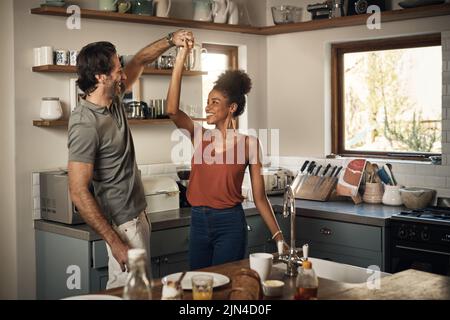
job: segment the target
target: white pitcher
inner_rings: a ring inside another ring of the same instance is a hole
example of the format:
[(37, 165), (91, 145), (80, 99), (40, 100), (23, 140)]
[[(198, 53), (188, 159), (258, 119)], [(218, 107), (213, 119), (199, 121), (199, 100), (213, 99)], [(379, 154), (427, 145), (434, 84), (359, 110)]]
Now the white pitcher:
[(237, 25), (239, 22), (239, 11), (238, 6), (236, 2), (232, 0), (229, 0), (229, 11), (228, 24)]
[(194, 11), (193, 20), (201, 21), (205, 21), (209, 22), (212, 21), (212, 15), (211, 0), (193, 0), (193, 9)]
[(217, 23), (226, 23), (228, 18), (228, 15), (230, 7), (230, 1), (228, 0), (214, 0), (213, 6), (213, 10), (214, 22)]
[(171, 7), (171, 0), (154, 0), (154, 7), (156, 4), (156, 11), (154, 10), (155, 13), (157, 17), (168, 17)]

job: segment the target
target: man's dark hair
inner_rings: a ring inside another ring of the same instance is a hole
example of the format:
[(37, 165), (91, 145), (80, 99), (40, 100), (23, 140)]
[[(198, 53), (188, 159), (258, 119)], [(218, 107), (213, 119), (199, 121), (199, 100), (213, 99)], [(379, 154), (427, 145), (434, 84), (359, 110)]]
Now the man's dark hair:
[(244, 112), (246, 101), (245, 95), (251, 90), (252, 84), (251, 80), (245, 72), (241, 70), (228, 70), (219, 76), (218, 80), (215, 83), (213, 89), (222, 92), (228, 99), (228, 104), (237, 103), (237, 110), (233, 113), (233, 117), (238, 117)]
[(113, 66), (111, 62), (113, 56), (117, 54), (115, 46), (109, 42), (97, 42), (86, 45), (81, 50), (77, 58), (77, 68), (78, 78), (77, 83), (80, 89), (87, 95), (88, 95), (96, 89), (98, 81), (95, 76), (101, 74), (105, 74), (109, 75), (111, 73)]

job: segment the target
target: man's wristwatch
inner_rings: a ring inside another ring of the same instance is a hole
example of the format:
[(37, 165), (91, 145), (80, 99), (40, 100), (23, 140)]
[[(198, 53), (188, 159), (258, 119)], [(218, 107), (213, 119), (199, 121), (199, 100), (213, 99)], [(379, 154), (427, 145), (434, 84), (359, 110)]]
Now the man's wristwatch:
[(175, 42), (174, 44), (173, 39), (174, 33), (172, 32), (170, 33), (166, 36), (166, 41), (167, 39), (168, 43), (171, 47), (175, 46)]

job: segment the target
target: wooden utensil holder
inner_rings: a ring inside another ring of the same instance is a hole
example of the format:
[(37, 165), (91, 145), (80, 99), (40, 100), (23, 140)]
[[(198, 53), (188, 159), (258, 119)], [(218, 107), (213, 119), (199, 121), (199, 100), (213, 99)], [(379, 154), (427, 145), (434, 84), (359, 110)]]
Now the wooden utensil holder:
[(337, 177), (329, 177), (309, 176), (305, 176), (303, 181), (301, 182), (300, 187), (296, 190), (295, 194), (295, 198), (301, 199), (321, 201), (328, 201), (328, 200), (338, 181)]

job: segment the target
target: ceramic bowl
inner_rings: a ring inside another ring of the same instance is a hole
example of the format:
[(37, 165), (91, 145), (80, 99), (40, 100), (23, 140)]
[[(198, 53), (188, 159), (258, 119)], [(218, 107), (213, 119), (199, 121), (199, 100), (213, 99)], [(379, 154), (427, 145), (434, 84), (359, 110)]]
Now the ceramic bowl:
[(400, 191), (402, 201), (405, 206), (410, 209), (421, 209), (426, 207), (430, 205), (434, 198), (436, 191), (432, 189), (412, 187), (407, 188), (401, 188)]
[(264, 295), (267, 296), (272, 297), (281, 296), (283, 292), (283, 289), (285, 284), (283, 281), (275, 280), (267, 280), (262, 283), (263, 291)]

